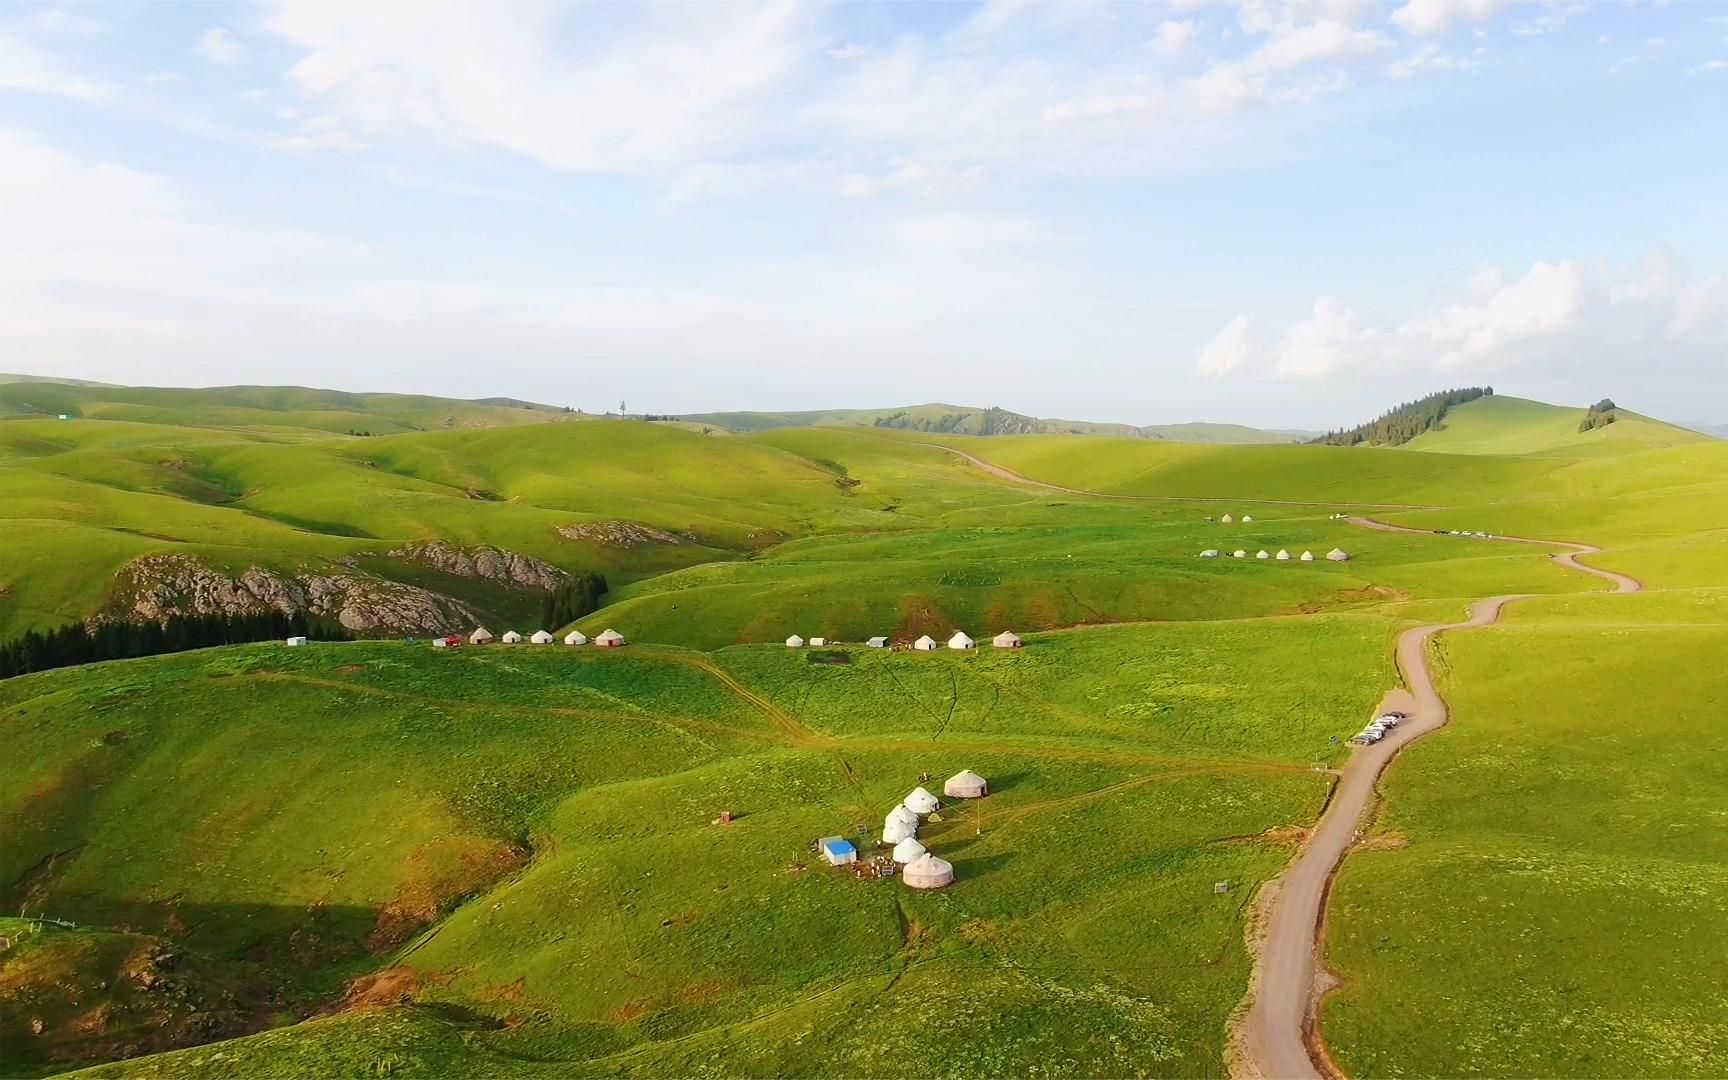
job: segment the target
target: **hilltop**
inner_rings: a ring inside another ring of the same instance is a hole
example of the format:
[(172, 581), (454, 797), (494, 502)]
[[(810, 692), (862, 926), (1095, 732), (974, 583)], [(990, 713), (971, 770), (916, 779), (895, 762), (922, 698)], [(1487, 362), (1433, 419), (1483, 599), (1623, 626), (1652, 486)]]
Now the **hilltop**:
[(1613, 422), (1580, 431), (1590, 411), (1495, 394), (1449, 408), (1441, 426), (1418, 435), (1403, 445), (1403, 449), (1455, 454), (1539, 455), (1562, 454), (1571, 456), (1622, 453), (1707, 442), (1712, 436), (1616, 407)]
[(1311, 436), (1312, 432), (1269, 430), (1231, 424), (1191, 423), (1139, 426), (1126, 424), (1037, 418), (995, 407), (985, 408), (932, 403), (921, 405), (879, 409), (844, 409), (786, 412), (730, 412), (679, 414), (678, 419), (739, 432), (759, 432), (791, 427), (854, 426), (933, 433), (981, 436), (1043, 434), (1101, 435), (1202, 443), (1226, 443), (1243, 444), (1300, 442)]

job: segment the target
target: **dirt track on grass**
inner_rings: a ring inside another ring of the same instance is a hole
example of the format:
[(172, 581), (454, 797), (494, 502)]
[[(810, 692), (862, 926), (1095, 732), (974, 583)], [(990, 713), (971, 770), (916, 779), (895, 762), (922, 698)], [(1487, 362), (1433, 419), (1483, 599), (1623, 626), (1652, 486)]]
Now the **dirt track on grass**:
[(1351, 507), (1387, 510), (1421, 510), (1442, 508), (1428, 505), (1385, 503), (1365, 503), (1330, 501), (1301, 501), (1250, 497), (1208, 497), (1114, 494), (1067, 487), (1030, 478), (1006, 468), (944, 444), (925, 442), (917, 444), (942, 450), (966, 461), (983, 471), (998, 478), (1062, 493), (1091, 497), (1121, 500), (1184, 503), (1213, 503), (1315, 507)]
[[(1356, 840), (1362, 815), (1371, 802), (1379, 776), (1404, 747), (1448, 722), (1447, 705), (1437, 692), (1427, 660), (1427, 643), (1440, 633), (1497, 623), (1507, 605), (1523, 597), (1509, 594), (1476, 601), (1463, 622), (1420, 626), (1401, 633), (1396, 644), (1396, 663), (1406, 689), (1391, 692), (1382, 706), (1411, 714), (1380, 743), (1353, 751), (1320, 821), (1286, 873), (1266, 892), (1249, 1005), (1232, 1033), (1232, 1072), (1239, 1076), (1275, 1078), (1279, 1080), (1341, 1075), (1327, 1054), (1316, 1023), (1317, 1009), (1330, 981), (1322, 962), (1325, 908), (1336, 871)], [(1629, 576), (1579, 563), (1576, 558), (1602, 550), (1587, 544), (1495, 537), (1495, 541), (1540, 544), (1564, 548), (1552, 558), (1565, 566), (1612, 582), (1616, 592), (1638, 592), (1641, 583)], [(1362, 518), (1351, 518), (1353, 525), (1380, 530), (1418, 533), (1429, 532)]]

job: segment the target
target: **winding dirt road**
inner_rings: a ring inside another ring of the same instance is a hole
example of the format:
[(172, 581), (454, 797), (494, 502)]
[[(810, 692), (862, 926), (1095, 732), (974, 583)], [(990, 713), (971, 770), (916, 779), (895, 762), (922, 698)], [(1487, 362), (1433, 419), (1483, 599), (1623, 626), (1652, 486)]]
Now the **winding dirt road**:
[[(1319, 820), (1285, 875), (1265, 887), (1260, 898), (1260, 936), (1247, 1006), (1232, 1026), (1229, 1064), (1233, 1075), (1278, 1080), (1311, 1080), (1342, 1075), (1329, 1058), (1315, 1020), (1319, 1003), (1331, 981), (1321, 961), (1325, 908), (1337, 869), (1354, 843), (1381, 774), (1402, 749), (1448, 722), (1448, 708), (1436, 689), (1428, 666), (1427, 645), (1439, 633), (1494, 625), (1508, 604), (1525, 597), (1506, 594), (1474, 602), (1462, 622), (1420, 626), (1401, 633), (1394, 654), (1404, 688), (1388, 692), (1379, 712), (1397, 708), (1410, 716), (1379, 743), (1353, 751)], [(1034, 480), (943, 444), (923, 443), (957, 456), (999, 479), (1081, 496), (1150, 501), (1265, 503), (1299, 506), (1352, 506), (1380, 509), (1433, 509), (1409, 505), (1299, 502), (1284, 500), (1199, 498), (1104, 494)], [(1495, 535), (1491, 541), (1532, 544), (1562, 549), (1551, 557), (1567, 568), (1607, 580), (1620, 593), (1641, 591), (1641, 583), (1630, 576), (1581, 563), (1578, 558), (1599, 553), (1599, 546), (1570, 542)], [(1407, 527), (1358, 516), (1347, 519), (1356, 527), (1434, 536), (1432, 530)]]
[[(1353, 751), (1319, 823), (1287, 872), (1268, 889), (1249, 1007), (1233, 1040), (1238, 1051), (1233, 1066), (1239, 1075), (1293, 1080), (1338, 1075), (1326, 1055), (1314, 1018), (1329, 979), (1321, 961), (1325, 906), (1336, 871), (1356, 839), (1360, 821), (1383, 771), (1404, 747), (1448, 722), (1448, 709), (1435, 687), (1427, 661), (1427, 643), (1441, 632), (1486, 626), (1497, 622), (1506, 606), (1523, 596), (1507, 595), (1476, 601), (1463, 622), (1420, 626), (1401, 633), (1396, 646), (1396, 664), (1406, 689), (1391, 693), (1382, 708), (1399, 708), (1411, 716), (1380, 743)], [(1540, 544), (1565, 548), (1553, 558), (1564, 566), (1611, 581), (1616, 592), (1638, 592), (1641, 583), (1629, 576), (1579, 563), (1576, 558), (1602, 550), (1592, 545), (1495, 536), (1495, 541)], [(1364, 518), (1351, 518), (1352, 523), (1365, 528), (1414, 533), (1427, 532)]]

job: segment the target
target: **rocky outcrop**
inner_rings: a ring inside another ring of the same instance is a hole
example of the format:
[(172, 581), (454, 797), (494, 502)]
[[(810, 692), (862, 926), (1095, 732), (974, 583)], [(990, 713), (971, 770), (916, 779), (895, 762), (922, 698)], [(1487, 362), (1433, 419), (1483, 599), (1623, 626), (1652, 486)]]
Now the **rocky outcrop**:
[(173, 615), (228, 615), (277, 610), (289, 615), (300, 612), (331, 619), (358, 634), (405, 631), (434, 633), (477, 624), (481, 617), (464, 603), (446, 595), (355, 570), (290, 576), (254, 565), (233, 577), (211, 568), (189, 554), (144, 556), (122, 568), (118, 575), (117, 601), (113, 616), (157, 621)]
[(441, 540), (411, 544), (388, 552), (387, 556), (421, 563), (439, 571), (459, 576), (483, 579), (501, 584), (551, 591), (568, 578), (565, 572), (545, 562), (520, 553), (490, 546), (460, 547)]
[(557, 531), (568, 539), (615, 547), (631, 548), (648, 544), (677, 544), (683, 542), (683, 537), (635, 522), (620, 520), (608, 521), (587, 521), (558, 526)]

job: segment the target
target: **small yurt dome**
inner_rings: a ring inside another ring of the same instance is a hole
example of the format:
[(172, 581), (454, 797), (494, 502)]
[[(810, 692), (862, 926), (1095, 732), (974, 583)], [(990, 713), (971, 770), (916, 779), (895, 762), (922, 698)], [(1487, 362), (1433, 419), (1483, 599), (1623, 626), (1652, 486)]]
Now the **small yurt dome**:
[(494, 637), (490, 631), (483, 627), (477, 627), (470, 636), (469, 641), (473, 644), (478, 645), (493, 641)]
[(955, 650), (964, 650), (976, 648), (975, 640), (962, 631), (957, 630), (947, 642), (947, 648)]
[(1255, 519), (1251, 516), (1253, 515), (1244, 514), (1240, 520), (1244, 523), (1250, 523)]
[(922, 635), (914, 642), (913, 649), (920, 651), (934, 651), (937, 647), (937, 642), (928, 635)]
[(1258, 551), (1255, 557), (1258, 559), (1267, 559), (1271, 557), (1269, 553), (1263, 549)]
[(1275, 556), (1276, 559), (1282, 561), (1288, 561), (1292, 557), (1289, 551), (1284, 549), (1280, 549)]
[(1300, 555), (1300, 561), (1314, 561), (1315, 557), (1312, 551), (1305, 551)]
[(921, 786), (914, 789), (905, 799), (902, 804), (916, 815), (923, 816), (935, 811), (940, 807), (937, 798), (926, 789)]
[(900, 821), (891, 819), (885, 823), (882, 834), (882, 842), (890, 844), (897, 844), (905, 839), (914, 838), (918, 826)]
[(1023, 644), (1022, 639), (1016, 634), (1010, 631), (1002, 631), (991, 640), (994, 648), (1020, 648)]
[(913, 837), (906, 837), (895, 844), (891, 855), (896, 863), (906, 864), (912, 862), (927, 852), (923, 844)]
[(1200, 557), (1205, 558), (1218, 558), (1220, 553), (1217, 549), (1206, 549), (1200, 553)]
[(565, 645), (578, 646), (588, 644), (588, 637), (580, 631), (573, 631), (565, 636), (564, 641)]
[(797, 635), (792, 635), (787, 638), (785, 644), (789, 648), (802, 648), (805, 644), (805, 639)]
[(902, 879), (908, 887), (924, 889), (942, 888), (953, 883), (954, 877), (952, 864), (927, 852), (907, 865), (902, 873)]
[(552, 644), (555, 640), (554, 636), (550, 633), (540, 629), (531, 636), (530, 641), (535, 644)]
[(919, 822), (919, 815), (903, 803), (897, 805), (886, 815), (885, 824), (902, 823), (916, 828)]
[(520, 643), (524, 638), (517, 632), (512, 630), (506, 632), (501, 639), (502, 643), (509, 644)]
[(954, 798), (979, 798), (988, 794), (988, 783), (982, 776), (968, 769), (960, 772), (947, 780), (944, 785), (944, 795)]
[(888, 644), (888, 639), (884, 636), (873, 636), (866, 641), (867, 647), (872, 648), (886, 648)]
[(1341, 549), (1335, 548), (1327, 553), (1326, 558), (1331, 561), (1340, 562), (1349, 560), (1350, 556)]
[(595, 637), (594, 644), (601, 647), (621, 647), (627, 643), (625, 637), (615, 630), (610, 628)]
[(1221, 523), (1234, 523), (1234, 517), (1229, 514), (1225, 514), (1220, 519)]
[(1243, 549), (1237, 549), (1232, 554), (1233, 558), (1241, 559), (1247, 557), (1247, 552)]

